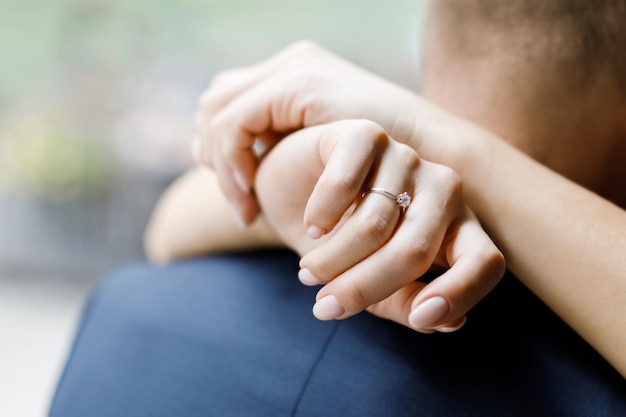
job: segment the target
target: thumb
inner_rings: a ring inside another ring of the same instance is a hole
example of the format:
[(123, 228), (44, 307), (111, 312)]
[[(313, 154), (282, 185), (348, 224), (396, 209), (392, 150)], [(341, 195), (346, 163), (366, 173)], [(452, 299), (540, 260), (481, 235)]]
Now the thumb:
[(436, 332), (448, 333), (453, 332), (463, 327), (466, 321), (466, 316), (462, 315), (434, 328), (414, 328), (409, 322), (409, 316), (412, 310), (415, 300), (419, 294), (427, 284), (419, 281), (414, 281), (397, 291), (387, 298), (379, 302), (368, 307), (367, 311), (381, 318), (391, 320), (422, 333), (429, 334)]

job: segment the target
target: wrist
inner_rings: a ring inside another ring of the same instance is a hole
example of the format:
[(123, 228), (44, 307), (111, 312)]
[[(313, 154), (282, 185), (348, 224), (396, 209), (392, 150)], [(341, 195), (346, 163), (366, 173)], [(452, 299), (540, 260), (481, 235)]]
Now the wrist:
[(495, 166), (500, 160), (497, 154), (502, 153), (500, 147), (507, 146), (503, 141), (487, 131), (471, 123), (457, 117), (417, 97), (419, 102), (414, 105), (415, 110), (412, 120), (411, 134), (407, 138), (407, 144), (417, 151), (420, 156), (426, 160), (450, 167), (458, 173), (463, 181), (464, 191), (464, 198), (474, 211), (480, 211), (483, 204), (484, 190), (496, 184), (489, 184), (494, 181), (493, 173), (499, 169)]
[(486, 155), (491, 153), (490, 146), (493, 136), (477, 126), (455, 116), (417, 96), (416, 96), (411, 107), (413, 111), (407, 115), (406, 143), (418, 152), (421, 157), (430, 161), (451, 167), (460, 174), (474, 175), (476, 168), (480, 168), (480, 163), (484, 163)]

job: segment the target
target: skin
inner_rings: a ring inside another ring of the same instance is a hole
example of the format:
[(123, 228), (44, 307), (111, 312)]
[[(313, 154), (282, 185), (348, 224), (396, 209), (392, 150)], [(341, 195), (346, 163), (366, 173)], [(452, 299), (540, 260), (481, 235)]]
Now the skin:
[[(317, 297), (318, 301), (330, 296), (338, 302), (333, 314), (328, 313), (328, 300), (315, 304), (313, 312), (320, 319), (344, 319), (367, 309), (372, 312), (389, 311), (392, 315), (378, 314), (425, 333), (455, 331), (465, 323), (465, 313), (495, 286), (504, 273), (504, 261), (501, 253), (484, 232), (474, 215), (462, 202), (460, 180), (450, 168), (420, 160), (413, 150), (392, 140), (380, 126), (365, 120), (340, 122), (300, 131), (287, 137), (265, 157), (257, 175), (256, 192), (266, 215), (244, 232), (225, 216), (228, 204), (216, 185), (216, 177), (206, 170), (194, 170), (181, 178), (165, 193), (156, 209), (146, 235), (148, 254), (154, 261), (167, 262), (161, 256), (187, 257), (213, 250), (244, 249), (252, 246), (286, 245), (302, 255), (300, 277), (305, 285), (323, 285)], [(386, 197), (374, 194), (360, 197), (368, 185), (377, 184), (408, 191), (413, 197), (412, 204), (401, 217), (398, 207)], [(413, 313), (419, 305), (438, 296), (443, 297), (447, 306), (440, 316), (425, 321)], [(428, 285), (414, 280), (432, 268), (448, 271)], [(274, 240), (268, 240), (265, 225), (269, 224), (280, 235)], [(322, 236), (307, 230), (312, 223), (323, 225)], [(198, 193), (208, 185), (213, 186), (213, 194)], [(342, 258), (327, 262), (336, 253), (342, 253)], [(402, 305), (402, 309), (385, 307), (390, 304)], [(181, 221), (197, 217), (197, 222)], [(411, 268), (397, 268), (404, 263)], [(238, 239), (244, 244), (237, 248)]]
[[(454, 168), (463, 178), (465, 199), (506, 256), (509, 269), (584, 338), (620, 372), (626, 376), (626, 359), (623, 354), (626, 343), (626, 325), (622, 319), (626, 313), (626, 261), (623, 256), (626, 246), (626, 215), (623, 209), (558, 173), (555, 169), (575, 168), (580, 160), (568, 166), (569, 156), (580, 153), (565, 154), (559, 165), (548, 159), (539, 164), (544, 137), (522, 131), (525, 125), (510, 122), (511, 130), (507, 135), (506, 127), (483, 120), (490, 132), (456, 116), (409, 92), (355, 68), (311, 44), (296, 45), (257, 67), (225, 75), (209, 89), (203, 100), (197, 128), (203, 140), (204, 161), (211, 165), (214, 159), (221, 162), (215, 166), (226, 196), (244, 221), (254, 218), (258, 210), (256, 203), (247, 205), (246, 201), (254, 200), (249, 190), (236, 184), (248, 185), (256, 170), (256, 162), (244, 169), (246, 157), (237, 156), (250, 145), (250, 136), (258, 135), (274, 139), (299, 128), (347, 118), (368, 117), (377, 122), (396, 139), (409, 145), (425, 158)], [(607, 154), (623, 162), (622, 143), (624, 106), (609, 101), (610, 107), (600, 103), (589, 110), (588, 118), (608, 124), (593, 135), (594, 146), (585, 148), (588, 161), (603, 161)], [(442, 104), (452, 100), (445, 87), (454, 73), (443, 71), (432, 51), (427, 53), (424, 94)], [(466, 82), (461, 96), (474, 97), (470, 104), (478, 110), (466, 110), (465, 117), (478, 119), (483, 112), (477, 102), (486, 102), (485, 109), (499, 108), (501, 101), (493, 101), (495, 88), (482, 95), (479, 87), (487, 82)], [(510, 104), (510, 118), (522, 117), (527, 110), (518, 112), (515, 108), (528, 109), (545, 105), (546, 96), (528, 97), (511, 92), (501, 96), (518, 98), (524, 105)], [(580, 179), (584, 184), (599, 190), (624, 181), (609, 172)], [(388, 302), (374, 313), (390, 318), (403, 316), (403, 304)], [(511, 72), (518, 80), (522, 74), (514, 72), (524, 67), (504, 67), (501, 73)], [(493, 133), (497, 131), (504, 138), (519, 137), (511, 146)], [(508, 91), (505, 77), (495, 79), (503, 91)], [(471, 72), (467, 74), (481, 78), (496, 71)], [(232, 172), (243, 172), (244, 181), (234, 181)], [(550, 126), (552, 117), (532, 119)], [(611, 85), (611, 80), (599, 78), (598, 86)], [(623, 185), (614, 194), (613, 200), (620, 201)], [(586, 92), (592, 97), (602, 97), (601, 93)], [(291, 83), (278, 83), (291, 75)], [(445, 57), (445, 47), (435, 49)], [(590, 277), (601, 277), (601, 285)], [(519, 149), (526, 149), (536, 160)], [(390, 117), (389, 108), (397, 111)]]
[(158, 264), (164, 264), (173, 260), (190, 258), (216, 252), (233, 251), (240, 251), (264, 247), (284, 247), (284, 243), (261, 216), (246, 229), (235, 221), (236, 217), (232, 215), (229, 203), (220, 189), (215, 172), (208, 168), (199, 166), (190, 170), (175, 181), (160, 197), (152, 213), (144, 235), (144, 251), (151, 261)]
[[(284, 139), (267, 156), (259, 167), (255, 189), (267, 220), (287, 245), (302, 254), (300, 278), (307, 285), (323, 284), (312, 312), (320, 319), (345, 319), (371, 306), (370, 310), (383, 309), (385, 304), (392, 303), (401, 308), (393, 319), (416, 330), (424, 332), (455, 330), (465, 323), (464, 314), (495, 286), (504, 273), (504, 261), (502, 255), (480, 226), (476, 218), (462, 202), (461, 184), (456, 173), (447, 167), (421, 160), (412, 149), (393, 140), (378, 125), (366, 120), (347, 120), (301, 130)], [(362, 196), (363, 190), (376, 185), (407, 191), (414, 198), (410, 205), (402, 214), (396, 204), (387, 197), (376, 194)], [(415, 311), (427, 302), (430, 306), (439, 303), (446, 310), (436, 317)], [(415, 280), (434, 267), (445, 272), (428, 285)], [(306, 229), (309, 224), (323, 225), (323, 236)], [(336, 303), (331, 314), (327, 312), (329, 299)], [(482, 291), (466, 291), (477, 283)]]

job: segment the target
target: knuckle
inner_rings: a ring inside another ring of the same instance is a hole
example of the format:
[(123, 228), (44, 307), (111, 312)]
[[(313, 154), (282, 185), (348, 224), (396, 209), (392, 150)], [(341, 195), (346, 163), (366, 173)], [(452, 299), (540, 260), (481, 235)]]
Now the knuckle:
[(446, 166), (442, 166), (441, 170), (442, 180), (444, 185), (448, 191), (451, 196), (457, 197), (461, 197), (463, 190), (462, 185), (462, 181), (460, 175), (454, 170)]
[(311, 223), (323, 228), (328, 228), (330, 224), (328, 210), (325, 206), (318, 204), (313, 204), (309, 203), (306, 208), (306, 212), (305, 216)]
[(305, 57), (294, 61), (294, 66), (285, 76), (285, 85), (292, 89), (305, 89), (308, 91), (314, 91), (317, 89), (321, 88), (323, 74), (316, 70), (310, 63), (308, 59)]
[(373, 302), (372, 297), (360, 281), (356, 280), (351, 280), (346, 286), (346, 297), (343, 299), (349, 300), (344, 307), (351, 313), (355, 314), (363, 310)]
[(316, 208), (306, 209), (307, 211), (306, 215), (307, 221), (319, 227), (325, 231), (325, 233), (329, 233), (329, 231), (333, 230), (339, 220), (336, 218), (338, 217), (336, 214), (322, 208)]
[(405, 156), (406, 160), (407, 170), (412, 172), (416, 171), (419, 167), (421, 165), (422, 161), (418, 154), (414, 150), (408, 146), (403, 144), (400, 144), (402, 150), (401, 154)]
[(300, 40), (291, 44), (285, 51), (286, 54), (297, 54), (295, 55), (304, 54), (309, 54), (318, 52), (321, 48), (314, 42), (310, 40)]
[(391, 318), (390, 310), (388, 303), (384, 300), (373, 304), (367, 307), (367, 311), (372, 314), (378, 317), (385, 318)]
[(357, 240), (362, 241), (378, 243), (387, 239), (393, 229), (392, 219), (381, 213), (371, 213), (359, 222), (359, 232), (362, 238)]
[(395, 158), (395, 165), (399, 167), (406, 172), (415, 173), (422, 163), (422, 161), (418, 154), (413, 149), (406, 145), (395, 142), (393, 144), (395, 148), (394, 156)]
[(473, 276), (471, 280), (467, 280), (463, 291), (470, 294), (476, 288), (480, 288), (484, 291), (489, 290), (496, 286), (505, 273), (506, 269), (506, 263), (503, 255), (496, 247), (483, 247), (472, 254), (473, 259), (472, 262), (476, 263), (476, 268), (478, 272)]
[(423, 238), (416, 237), (398, 251), (399, 260), (409, 265), (420, 265), (428, 261), (432, 248), (430, 242)]
[[(305, 83), (303, 88), (299, 91), (306, 93), (298, 96), (298, 102), (302, 111), (302, 119), (304, 126), (318, 125), (320, 120), (325, 120), (330, 119), (329, 114), (329, 99), (327, 95), (319, 94), (319, 89), (315, 89), (315, 82)], [(295, 83), (290, 85), (295, 86)]]
[[(284, 84), (287, 90), (292, 92), (294, 96), (298, 96), (300, 100), (305, 100), (306, 96), (317, 93), (326, 95), (327, 99), (331, 98), (328, 93), (333, 88), (336, 83), (329, 75), (327, 69), (322, 65), (320, 65), (319, 60), (315, 56), (303, 55), (291, 59), (283, 72), (283, 78)], [(308, 94), (299, 94), (304, 92)]]
[(504, 256), (501, 251), (494, 247), (495, 248), (490, 248), (483, 251), (482, 258), (489, 274), (488, 275), (492, 277), (496, 280), (499, 280), (504, 274), (506, 270), (506, 262)]
[(326, 195), (337, 195), (344, 196), (357, 194), (360, 188), (360, 181), (356, 172), (346, 173), (339, 177), (326, 177), (323, 182), (320, 183), (321, 191)]
[(317, 256), (312, 256), (307, 259), (307, 264), (306, 266), (313, 275), (323, 283), (329, 282), (335, 278), (336, 271), (330, 267), (329, 263)]
[(463, 186), (461, 178), (455, 170), (446, 166), (439, 165), (437, 173), (438, 177), (438, 184), (437, 188), (445, 199), (443, 202), (443, 207), (448, 208), (457, 208), (463, 203)]
[(350, 126), (355, 134), (350, 136), (360, 138), (361, 141), (365, 140), (374, 147), (385, 146), (389, 143), (389, 137), (383, 128), (378, 124), (370, 120), (364, 119), (358, 119), (351, 122), (353, 126)]

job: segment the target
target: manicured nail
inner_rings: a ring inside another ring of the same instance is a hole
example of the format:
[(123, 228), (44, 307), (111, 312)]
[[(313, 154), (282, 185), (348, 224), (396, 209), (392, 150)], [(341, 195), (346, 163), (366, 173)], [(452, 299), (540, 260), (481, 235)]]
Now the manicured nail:
[(449, 310), (449, 305), (446, 299), (440, 296), (435, 296), (419, 304), (409, 315), (409, 324), (415, 328), (427, 328), (432, 326), (446, 315)]
[(250, 192), (250, 187), (247, 185), (243, 175), (242, 175), (240, 171), (236, 170), (235, 169), (233, 173), (234, 179), (239, 188), (246, 193)]
[(255, 155), (260, 158), (264, 154), (265, 154), (268, 149), (267, 146), (258, 140), (257, 139), (253, 145), (252, 149)]
[(201, 165), (202, 163), (201, 152), (201, 142), (199, 137), (195, 136), (194, 136), (191, 141), (190, 146), (191, 155), (195, 164), (197, 165)]
[(308, 229), (307, 231), (309, 236), (313, 239), (318, 239), (324, 235), (324, 230), (321, 228), (315, 225), (311, 225)]
[(467, 317), (463, 317), (463, 319), (458, 325), (454, 326), (441, 326), (437, 328), (436, 327), (436, 331), (443, 333), (451, 333), (456, 331), (460, 329), (464, 326), (467, 321)]
[(305, 269), (301, 269), (298, 273), (298, 277), (301, 283), (308, 286), (313, 286), (320, 285), (321, 283), (308, 269), (304, 268)]
[(313, 313), (316, 318), (324, 321), (333, 320), (341, 316), (345, 311), (343, 307), (339, 303), (335, 296), (329, 295), (316, 302), (313, 308)]
[(229, 208), (230, 208), (231, 216), (233, 219), (236, 225), (239, 229), (244, 230), (246, 229), (246, 224), (241, 216), (234, 206), (230, 205)]

